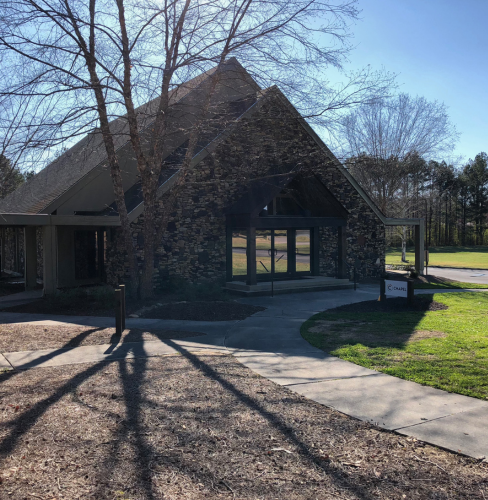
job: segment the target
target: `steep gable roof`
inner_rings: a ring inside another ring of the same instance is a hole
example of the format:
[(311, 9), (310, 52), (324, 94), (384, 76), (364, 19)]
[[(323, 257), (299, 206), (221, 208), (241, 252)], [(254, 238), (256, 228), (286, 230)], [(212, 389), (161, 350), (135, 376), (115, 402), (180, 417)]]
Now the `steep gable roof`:
[[(342, 174), (345, 178), (354, 188), (379, 219), (386, 225), (419, 225), (422, 219), (399, 219), (386, 217), (347, 169), (335, 156), (301, 115), (276, 85), (262, 90), (256, 103), (246, 111), (233, 123), (229, 126), (217, 137), (203, 149), (195, 155), (189, 167), (194, 168), (209, 155), (238, 128), (244, 119), (249, 118), (260, 110), (268, 98), (277, 97), (311, 137)], [(159, 197), (173, 187), (179, 172), (175, 172), (168, 181), (161, 186), (158, 192)], [(143, 212), (143, 202), (131, 214), (132, 221)], [(290, 181), (294, 176), (284, 177), (277, 183)]]
[[(85, 137), (32, 178), (0, 202), (0, 213), (25, 213), (32, 214), (43, 213), (53, 209), (53, 203), (98, 167), (102, 166), (106, 162), (107, 156), (101, 132), (96, 130)], [(206, 81), (218, 68), (215, 67), (183, 84), (171, 93), (170, 100), (172, 105), (179, 103), (188, 95)], [(117, 152), (129, 143), (128, 124), (125, 117), (120, 117), (110, 123), (110, 128), (113, 134)], [(153, 122), (159, 101), (159, 97), (141, 106), (137, 110), (141, 131), (145, 129)], [(242, 68), (233, 57), (224, 66), (222, 71), (237, 67)]]

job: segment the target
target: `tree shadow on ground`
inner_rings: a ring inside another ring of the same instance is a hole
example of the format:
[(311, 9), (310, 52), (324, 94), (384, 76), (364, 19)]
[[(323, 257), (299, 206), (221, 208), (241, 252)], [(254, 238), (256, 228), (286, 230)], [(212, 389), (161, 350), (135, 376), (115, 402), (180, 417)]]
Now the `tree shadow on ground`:
[[(111, 356), (118, 365), (126, 412), (108, 457), (104, 464), (99, 464), (98, 468), (105, 477), (110, 477), (111, 472), (117, 467), (119, 450), (129, 441), (135, 450), (134, 466), (137, 470), (143, 498), (152, 499), (156, 498), (154, 487), (155, 475), (150, 465), (161, 454), (147, 438), (149, 429), (145, 428), (142, 412), (144, 405), (153, 404), (144, 394), (148, 360), (144, 351), (143, 342), (133, 342), (129, 351), (123, 351), (124, 356), (132, 356), (136, 359), (115, 359), (121, 346), (116, 347)], [(236, 401), (243, 404), (264, 419), (287, 440), (295, 445), (301, 457), (312, 467), (320, 470), (329, 477), (339, 490), (349, 492), (359, 499), (370, 500), (376, 497), (357, 477), (352, 481), (337, 466), (324, 461), (317, 451), (301, 439), (298, 427), (285, 422), (282, 416), (266, 409), (256, 396), (242, 391), (236, 387), (226, 375), (218, 372), (196, 355), (171, 340), (163, 339), (166, 343), (187, 359), (201, 374), (215, 382), (232, 395)], [(65, 396), (76, 391), (78, 387), (110, 364), (110, 358), (90, 366), (75, 375), (46, 397), (21, 414), (11, 419), (7, 424), (8, 434), (0, 443), (0, 456), (4, 458), (12, 453), (21, 439), (41, 418), (48, 410)], [(178, 465), (179, 472), (202, 481), (216, 481), (206, 470), (195, 470), (192, 460), (182, 458)], [(224, 418), (223, 409), (212, 407), (217, 423), (220, 418)], [(176, 406), (172, 409), (177, 417), (180, 409)], [(133, 340), (142, 333), (137, 330), (133, 335)], [(77, 343), (74, 338), (70, 345)]]
[(424, 318), (428, 311), (436, 311), (440, 314), (448, 307), (435, 301), (432, 295), (424, 295), (416, 297), (413, 306), (408, 306), (405, 298), (388, 299), (384, 302), (374, 301), (367, 301), (343, 306), (328, 310), (313, 317), (302, 325), (302, 336), (313, 345), (328, 352), (347, 346), (361, 345), (370, 348), (384, 347), (402, 349), (409, 343), (428, 338), (445, 336), (444, 332), (430, 331), (418, 331), (417, 327)]

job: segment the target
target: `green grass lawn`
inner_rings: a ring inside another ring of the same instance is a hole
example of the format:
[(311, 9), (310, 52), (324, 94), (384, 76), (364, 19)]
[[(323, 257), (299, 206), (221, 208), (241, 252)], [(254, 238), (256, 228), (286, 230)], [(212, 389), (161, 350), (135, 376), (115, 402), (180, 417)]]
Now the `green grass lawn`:
[[(442, 247), (429, 248), (429, 266), (440, 266), (460, 268), (473, 268), (488, 269), (488, 246), (462, 247), (446, 246)], [(389, 247), (386, 252), (386, 264), (393, 264), (402, 265), (401, 258), (401, 249)], [(415, 261), (413, 248), (407, 248), (407, 253), (406, 258), (412, 266)]]
[[(233, 253), (232, 257), (233, 271), (233, 276), (247, 275), (247, 262), (245, 254), (241, 254)], [(270, 274), (271, 268), (271, 257), (257, 257), (257, 267), (256, 269), (258, 274)], [(287, 260), (281, 259), (277, 263), (275, 259), (275, 273), (287, 273)], [(301, 272), (310, 271), (310, 264), (297, 262), (296, 265), (296, 271)], [(261, 261), (270, 273), (267, 272), (260, 262)]]
[(488, 400), (488, 293), (465, 292), (457, 294), (435, 294), (433, 299), (450, 307), (446, 310), (422, 312), (415, 311), (362, 313), (341, 312), (331, 313), (326, 312), (315, 315), (303, 324), (301, 330), (302, 336), (313, 345), (333, 355), (362, 366), (408, 380), (448, 391)]

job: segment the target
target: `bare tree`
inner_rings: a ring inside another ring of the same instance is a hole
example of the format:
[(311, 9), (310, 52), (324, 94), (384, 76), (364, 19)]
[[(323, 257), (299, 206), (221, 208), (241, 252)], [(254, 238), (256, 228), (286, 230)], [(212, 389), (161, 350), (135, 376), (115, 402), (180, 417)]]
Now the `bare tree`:
[[(341, 124), (342, 152), (352, 173), (366, 190), (384, 214), (391, 217), (407, 217), (414, 202), (414, 194), (419, 192), (419, 180), (426, 160), (448, 153), (453, 149), (458, 137), (458, 133), (450, 121), (445, 104), (436, 101), (430, 102), (422, 97), (413, 97), (407, 94), (399, 94), (398, 96), (361, 106), (343, 118)], [(402, 261), (406, 260), (406, 251), (407, 231), (403, 226), (399, 232), (402, 242)]]
[[(179, 183), (164, 200), (164, 213), (169, 214), (179, 186), (183, 183), (201, 133), (201, 126), (220, 76), (219, 69), (231, 55), (240, 59), (263, 87), (276, 82), (311, 120), (322, 125), (337, 119), (336, 112), (354, 104), (372, 101), (386, 94), (392, 81), (391, 76), (366, 70), (355, 75), (341, 88), (330, 90), (324, 77), (325, 70), (330, 67), (341, 69), (344, 57), (350, 49), (348, 23), (358, 15), (354, 0), (89, 0), (0, 0), (0, 59), (2, 67), (10, 69), (11, 77), (0, 79), (0, 97), (6, 101), (20, 98), (31, 99), (29, 109), (31, 125), (27, 131), (23, 120), (12, 120), (20, 126), (17, 148), (35, 147), (47, 156), (49, 152), (96, 127), (100, 129), (105, 147), (134, 288), (139, 280), (116, 145), (116, 132), (110, 124), (114, 118), (123, 117), (141, 181), (144, 204), (144, 264), (140, 289), (143, 297), (151, 295), (154, 269), (154, 247), (166, 220), (155, 220), (157, 192), (169, 127), (171, 99), (185, 80), (216, 65), (218, 69), (210, 74), (207, 96), (193, 120), (188, 147), (180, 169)], [(157, 98), (157, 105), (149, 117), (137, 111), (139, 105)], [(30, 141), (21, 141), (22, 132)], [(151, 133), (147, 135), (147, 125), (150, 121)]]

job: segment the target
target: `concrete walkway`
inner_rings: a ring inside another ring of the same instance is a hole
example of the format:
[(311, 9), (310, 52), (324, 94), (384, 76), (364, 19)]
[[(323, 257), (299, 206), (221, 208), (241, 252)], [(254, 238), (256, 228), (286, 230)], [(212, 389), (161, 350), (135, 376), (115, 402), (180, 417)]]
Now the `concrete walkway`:
[(0, 297), (0, 309), (3, 309), (20, 305), (26, 304), (40, 299), (43, 295), (43, 290), (31, 290), (27, 291), (24, 291)]
[[(313, 347), (300, 336), (300, 325), (313, 314), (336, 306), (377, 298), (379, 290), (372, 286), (361, 286), (357, 291), (343, 290), (240, 299), (244, 303), (264, 305), (267, 309), (243, 321), (229, 322), (202, 322), (144, 319), (128, 319), (127, 328), (169, 329), (200, 332), (207, 335), (176, 340), (75, 347), (77, 348), (4, 353), (3, 364), (19, 369), (111, 360), (129, 357), (155, 356), (186, 351), (196, 352), (215, 351), (232, 353), (242, 363), (259, 374), (308, 398), (362, 420), (458, 452), (475, 457), (488, 456), (488, 434), (485, 430), (488, 419), (488, 402), (423, 386), (364, 368), (331, 356)], [(113, 318), (78, 317), (70, 316), (47, 318), (43, 316), (12, 313), (0, 313), (0, 323), (32, 323), (41, 325), (66, 324), (104, 327), (113, 326)]]

